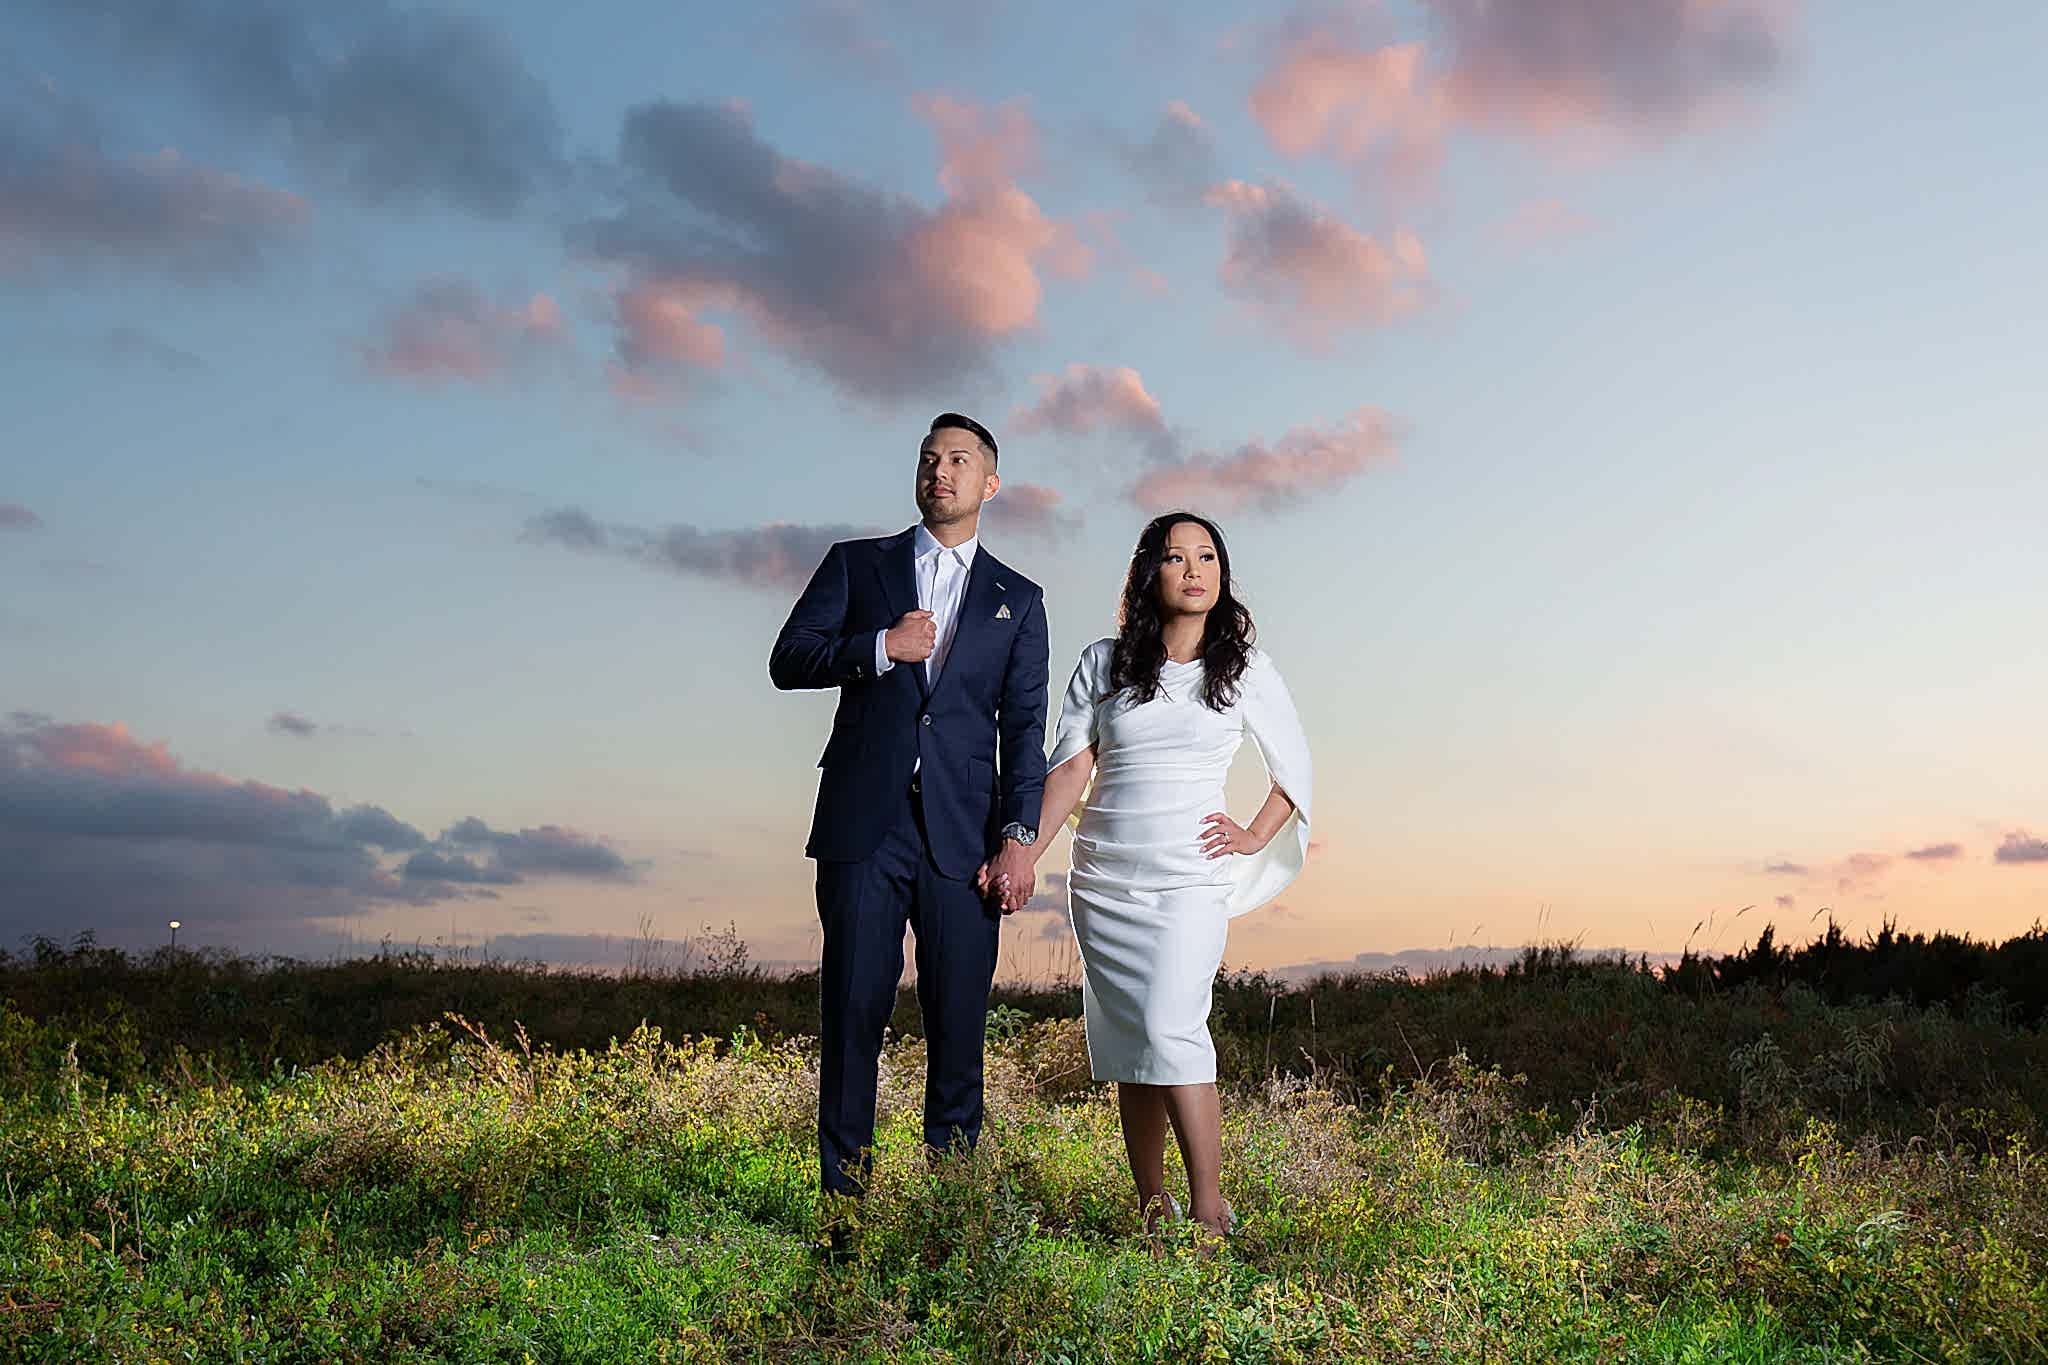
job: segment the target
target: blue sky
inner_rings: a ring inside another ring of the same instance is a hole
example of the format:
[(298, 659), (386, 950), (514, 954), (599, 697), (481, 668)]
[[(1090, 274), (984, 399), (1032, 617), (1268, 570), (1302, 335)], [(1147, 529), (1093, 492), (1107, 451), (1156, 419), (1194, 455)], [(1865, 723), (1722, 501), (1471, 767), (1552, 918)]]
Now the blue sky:
[[(2048, 740), (2038, 359), (2048, 350), (2044, 177), (2027, 137), (2048, 113), (2034, 68), (2048, 25), (2035, 6), (1988, 3), (1970, 15), (1767, 0), (1541, 0), (1502, 14), (1466, 1), (1300, 9), (956, 7), (902, 0), (774, 5), (736, 23), (721, 6), (325, 8), (180, 2), (146, 28), (134, 3), (30, 6), (0, 67), (0, 318), (10, 393), (0, 476), (0, 886), (7, 938), (93, 926), (110, 942), (154, 943), (170, 905), (193, 941), (289, 951), (439, 939), (576, 958), (643, 927), (675, 937), (730, 919), (771, 959), (815, 951), (802, 836), (831, 699), (768, 688), (767, 642), (832, 529), (907, 525), (911, 452), (935, 410), (976, 412), (1002, 437), (1006, 481), (988, 543), (1048, 588), (1055, 688), (1109, 617), (1149, 490), (1168, 489), (1222, 520), (1265, 643), (1294, 687), (1316, 750), (1324, 824), (1309, 871), (1279, 906), (1238, 922), (1230, 959), (1255, 966), (1546, 933), (1662, 950), (1749, 904), (1795, 935), (1825, 909), (1847, 924), (2019, 933), (2048, 905)], [(1065, 930), (1043, 909), (1010, 931), (1018, 962)], [(594, 549), (546, 532), (567, 511), (602, 533)], [(366, 842), (364, 808), (403, 829)]]

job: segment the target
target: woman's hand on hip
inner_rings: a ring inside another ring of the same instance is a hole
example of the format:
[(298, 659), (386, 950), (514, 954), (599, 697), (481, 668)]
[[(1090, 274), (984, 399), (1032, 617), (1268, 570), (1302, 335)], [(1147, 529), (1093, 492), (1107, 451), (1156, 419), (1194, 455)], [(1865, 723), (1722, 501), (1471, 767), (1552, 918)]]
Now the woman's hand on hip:
[(1225, 812), (1214, 812), (1204, 818), (1200, 844), (1206, 856), (1213, 859), (1235, 854), (1248, 855), (1261, 851), (1268, 841), (1235, 822)]

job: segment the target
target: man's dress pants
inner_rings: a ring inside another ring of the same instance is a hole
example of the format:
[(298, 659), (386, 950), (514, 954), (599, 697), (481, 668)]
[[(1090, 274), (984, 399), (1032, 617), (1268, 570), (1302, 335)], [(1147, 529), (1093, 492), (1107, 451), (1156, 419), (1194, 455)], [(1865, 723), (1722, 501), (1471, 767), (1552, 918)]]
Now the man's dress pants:
[(998, 952), (1000, 913), (986, 904), (972, 881), (942, 877), (928, 855), (919, 795), (914, 781), (877, 849), (862, 861), (818, 861), (816, 895), (822, 927), (819, 1134), (822, 1182), (825, 1190), (858, 1195), (866, 1180), (874, 1132), (879, 1052), (902, 972), (904, 925), (914, 932), (917, 990), (927, 1043), (923, 1138), (932, 1150), (976, 1143), (983, 1119), (983, 1055), (987, 1002)]

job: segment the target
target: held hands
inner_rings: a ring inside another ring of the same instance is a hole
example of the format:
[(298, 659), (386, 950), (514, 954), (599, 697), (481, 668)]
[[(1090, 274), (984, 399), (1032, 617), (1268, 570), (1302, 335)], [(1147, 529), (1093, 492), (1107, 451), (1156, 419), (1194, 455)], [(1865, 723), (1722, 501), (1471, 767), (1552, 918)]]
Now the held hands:
[(925, 661), (936, 648), (936, 628), (932, 612), (920, 609), (906, 613), (886, 632), (885, 649), (888, 658), (898, 663), (916, 663)]
[(1215, 859), (1233, 854), (1250, 855), (1260, 852), (1269, 841), (1238, 824), (1223, 812), (1215, 812), (1205, 817), (1202, 823), (1205, 827), (1199, 841), (1208, 859)]
[(1011, 840), (1005, 840), (1000, 851), (977, 871), (976, 883), (985, 900), (999, 907), (1006, 916), (1023, 908), (1031, 899), (1035, 885), (1035, 862), (1030, 849)]

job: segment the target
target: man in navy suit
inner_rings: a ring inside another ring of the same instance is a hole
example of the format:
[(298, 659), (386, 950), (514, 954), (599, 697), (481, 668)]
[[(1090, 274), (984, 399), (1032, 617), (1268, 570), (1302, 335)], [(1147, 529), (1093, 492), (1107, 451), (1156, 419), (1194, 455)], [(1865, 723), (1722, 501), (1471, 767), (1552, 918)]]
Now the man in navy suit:
[(955, 412), (937, 416), (919, 450), (914, 490), (921, 523), (893, 536), (834, 544), (794, 606), (770, 653), (769, 676), (780, 689), (839, 688), (806, 854), (816, 861), (816, 899), (823, 930), (819, 1136), (822, 1184), (827, 1193), (858, 1194), (866, 1178), (875, 1119), (878, 1057), (902, 968), (904, 926), (914, 930), (918, 996), (928, 1045), (923, 1138), (934, 1152), (977, 1141), (983, 1117), (983, 1040), (1002, 917), (1029, 900), (1045, 767), (1043, 744), (1048, 678), (1047, 626), (1040, 587), (1003, 564), (978, 543), (980, 507), (1000, 489), (995, 438), (979, 423)]

